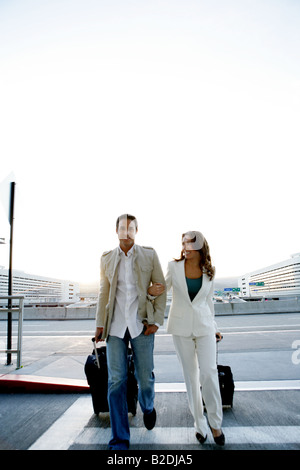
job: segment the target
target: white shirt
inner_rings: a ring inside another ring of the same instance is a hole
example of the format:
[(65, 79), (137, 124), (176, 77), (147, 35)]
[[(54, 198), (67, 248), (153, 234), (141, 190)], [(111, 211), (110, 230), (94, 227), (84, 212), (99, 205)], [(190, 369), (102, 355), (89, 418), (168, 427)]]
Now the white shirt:
[(138, 293), (133, 271), (133, 258), (135, 250), (135, 245), (128, 251), (127, 256), (126, 256), (119, 246), (121, 258), (118, 268), (118, 277), (115, 302), (113, 319), (110, 328), (109, 335), (116, 336), (122, 338), (124, 337), (127, 327), (131, 337), (134, 338), (141, 334), (144, 325), (137, 315), (138, 307)]

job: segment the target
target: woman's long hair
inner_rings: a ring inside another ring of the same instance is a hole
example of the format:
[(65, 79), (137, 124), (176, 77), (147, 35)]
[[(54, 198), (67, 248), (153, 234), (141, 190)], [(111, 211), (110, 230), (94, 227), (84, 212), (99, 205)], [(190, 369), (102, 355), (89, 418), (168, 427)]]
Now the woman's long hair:
[[(200, 267), (202, 271), (203, 272), (204, 272), (209, 276), (210, 280), (212, 280), (215, 274), (215, 268), (212, 264), (210, 253), (209, 246), (205, 238), (204, 239), (203, 247), (199, 250), (197, 250), (200, 254)], [(185, 258), (184, 254), (183, 253), (183, 249), (182, 249), (180, 258), (174, 260), (178, 262), (184, 260)], [(196, 241), (196, 237), (194, 239), (188, 240), (191, 242), (195, 242)], [(186, 234), (182, 234), (182, 241), (183, 239)]]

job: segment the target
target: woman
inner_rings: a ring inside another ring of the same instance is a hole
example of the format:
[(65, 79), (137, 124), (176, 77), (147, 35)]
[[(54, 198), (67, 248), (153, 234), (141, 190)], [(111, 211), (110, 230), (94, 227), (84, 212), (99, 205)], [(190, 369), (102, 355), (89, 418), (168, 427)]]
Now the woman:
[[(202, 396), (206, 407), (209, 425), (215, 442), (220, 445), (225, 445), (225, 437), (221, 428), (223, 413), (218, 378), (216, 360), (216, 341), (222, 338), (221, 334), (217, 331), (214, 319), (214, 308), (212, 299), (213, 293), (213, 281), (215, 270), (212, 266), (208, 243), (200, 232), (188, 232), (182, 236), (182, 250), (180, 259), (169, 262), (166, 279), (167, 289), (172, 288), (173, 292), (167, 327), (167, 331), (172, 334), (177, 355), (182, 365), (187, 391), (189, 406), (194, 419), (197, 439), (202, 444), (207, 440), (207, 421), (204, 415)], [(159, 294), (158, 288), (152, 291), (154, 296)], [(202, 390), (201, 394), (200, 383)]]

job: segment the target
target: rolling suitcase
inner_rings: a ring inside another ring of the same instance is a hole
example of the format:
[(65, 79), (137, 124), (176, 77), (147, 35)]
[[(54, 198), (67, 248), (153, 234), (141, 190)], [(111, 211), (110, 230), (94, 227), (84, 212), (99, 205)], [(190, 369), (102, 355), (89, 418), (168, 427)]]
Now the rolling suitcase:
[(230, 366), (218, 365), (218, 343), (217, 341), (217, 366), (219, 383), (222, 402), (222, 407), (231, 407), (233, 406), (234, 384), (233, 375)]
[(223, 407), (232, 407), (233, 405), (234, 386), (234, 382), (232, 372), (230, 366), (217, 365), (219, 382), (222, 404)]
[[(84, 368), (87, 379), (89, 385), (92, 398), (93, 407), (95, 414), (102, 412), (108, 412), (109, 410), (107, 397), (108, 381), (107, 361), (106, 354), (106, 346), (104, 346), (97, 348), (93, 337), (94, 349), (92, 354), (88, 356)], [(128, 353), (128, 371), (127, 394), (128, 411), (134, 415), (136, 414), (138, 395), (138, 388), (136, 379), (134, 373), (134, 365), (132, 352), (129, 348)]]

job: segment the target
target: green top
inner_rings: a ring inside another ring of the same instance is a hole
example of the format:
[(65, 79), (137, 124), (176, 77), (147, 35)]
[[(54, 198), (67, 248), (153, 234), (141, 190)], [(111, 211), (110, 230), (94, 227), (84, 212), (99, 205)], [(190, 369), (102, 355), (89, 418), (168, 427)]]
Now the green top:
[(201, 288), (202, 286), (202, 276), (200, 277), (195, 279), (191, 279), (186, 277), (186, 279), (188, 291), (191, 301), (193, 300)]

